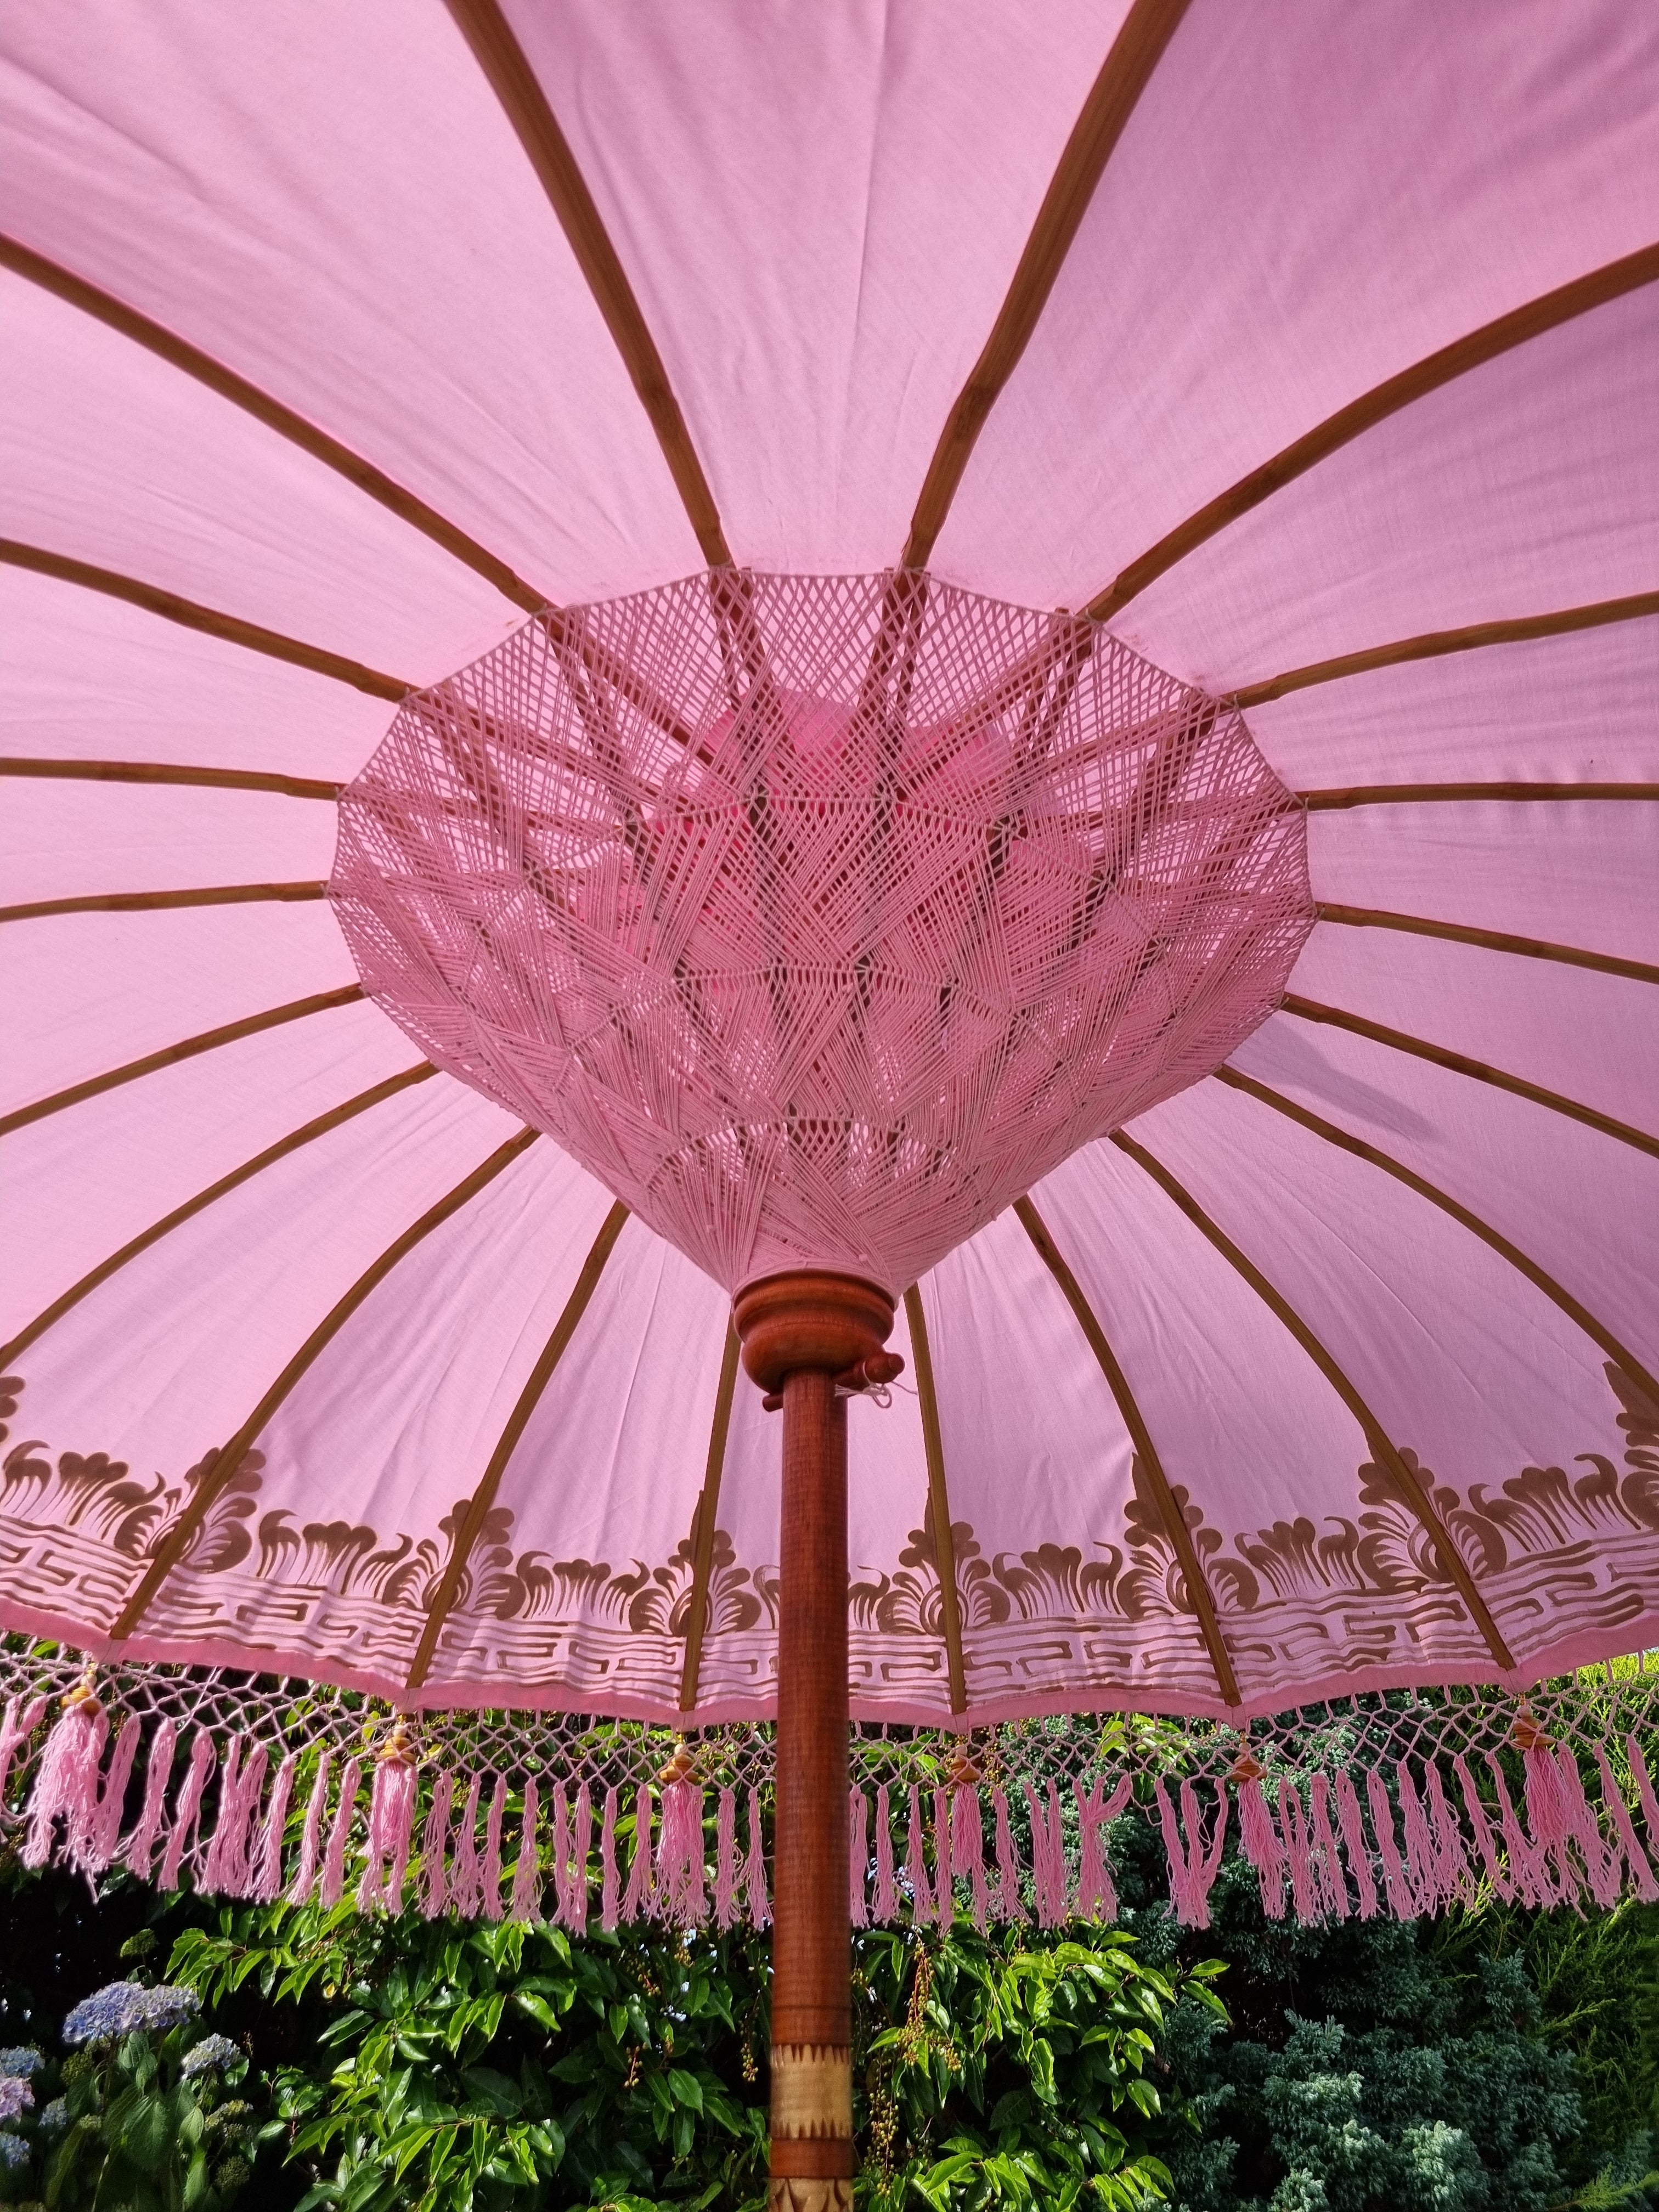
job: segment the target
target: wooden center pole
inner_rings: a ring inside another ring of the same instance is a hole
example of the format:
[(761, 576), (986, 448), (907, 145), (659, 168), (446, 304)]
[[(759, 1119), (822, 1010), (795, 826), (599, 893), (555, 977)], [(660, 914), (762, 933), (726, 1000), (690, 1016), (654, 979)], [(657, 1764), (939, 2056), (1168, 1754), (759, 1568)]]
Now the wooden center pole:
[(851, 2212), (855, 2161), (852, 2127), (849, 1869), (847, 1470), (846, 1384), (871, 1360), (884, 1380), (898, 1364), (879, 1350), (893, 1324), (893, 1302), (877, 1287), (845, 1276), (805, 1273), (768, 1279), (741, 1291), (733, 1307), (747, 1372), (771, 1395), (781, 1396), (783, 1419), (778, 1705), (775, 1782), (769, 2205), (773, 2212)]

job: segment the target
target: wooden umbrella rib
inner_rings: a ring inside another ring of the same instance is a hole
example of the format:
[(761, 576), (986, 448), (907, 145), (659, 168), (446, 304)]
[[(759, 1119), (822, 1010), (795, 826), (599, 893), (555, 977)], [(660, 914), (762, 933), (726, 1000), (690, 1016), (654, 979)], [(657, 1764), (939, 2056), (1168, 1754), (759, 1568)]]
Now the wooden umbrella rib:
[(719, 514), (659, 351), (617, 254), (542, 87), (495, 0), (447, 0), (452, 15), (511, 124), (544, 191), (650, 420), (705, 560), (711, 568), (732, 565)]
[(1237, 1708), (1243, 1701), (1210, 1589), (1182, 1508), (1176, 1498), (1134, 1395), (1084, 1291), (1029, 1196), (1016, 1201), (1014, 1209), (1031, 1241), (1066, 1297), (1111, 1389), (1167, 1533), (1178, 1558), (1224, 1702)]
[(1297, 1312), (1160, 1162), (1121, 1129), (1109, 1140), (1142, 1168), (1251, 1288), (1300, 1346), (1358, 1422), (1371, 1451), (1429, 1536), (1496, 1662), (1507, 1674), (1514, 1672), (1515, 1662), (1465, 1560), (1453, 1541), (1420, 1478), (1410, 1468), (1370, 1407), (1338, 1362)]
[(506, 1469), (532, 1416), (588, 1306), (597, 1285), (629, 1216), (629, 1209), (618, 1200), (610, 1209), (551, 1334), (528, 1378), (501, 1432), (477, 1490), (467, 1503), (446, 1565), (428, 1608), (428, 1616), (405, 1682), (411, 1693), (424, 1684), (444, 1625), (454, 1607), (471, 1553), (483, 1528)]
[(363, 664), (190, 600), (135, 578), (10, 538), (0, 538), (0, 562), (124, 601), (180, 625), (319, 674), (395, 703), (418, 687), (369, 668)]
[(1509, 804), (1652, 803), (1659, 800), (1659, 783), (1474, 781), (1453, 783), (1384, 785), (1315, 789), (1296, 794), (1309, 812), (1343, 811), (1359, 807), (1436, 804)]
[(1650, 984), (1659, 984), (1659, 966), (1557, 943), (1425, 917), (1322, 902), (1315, 908), (1320, 921), (1345, 927), (1382, 928), (1508, 954), (1559, 963)]
[(0, 1116), (0, 1137), (155, 1072), (272, 1028), (361, 1000), (365, 996), (362, 985), (354, 983), (269, 1009), (199, 1034)]
[[(1244, 711), (1300, 690), (1347, 678), (1389, 666), (1569, 634), (1659, 616), (1659, 592), (1650, 592), (1523, 617), (1489, 622), (1408, 637), (1285, 672), (1231, 693), (1232, 702)], [(1522, 786), (1521, 790), (1548, 787)]]
[(58, 1297), (0, 1350), (0, 1369), (8, 1366), (84, 1298), (159, 1241), (268, 1168), (374, 1106), (439, 1073), (434, 1065), (423, 1061), (368, 1089), (308, 1122), (225, 1175), (146, 1229), (86, 1274)]
[(514, 605), (533, 614), (547, 605), (547, 599), (501, 561), (376, 467), (292, 410), (185, 339), (15, 239), (0, 233), (0, 267), (8, 268), (186, 374), (320, 462), (477, 573)]
[(260, 1433), (325, 1348), (378, 1285), (413, 1249), (466, 1204), (534, 1142), (539, 1132), (526, 1128), (495, 1152), (393, 1242), (351, 1286), (301, 1346), (245, 1422), (218, 1454), (190, 1501), (159, 1544), (143, 1577), (117, 1617), (109, 1635), (118, 1644), (131, 1637), (165, 1580), (184, 1557), (213, 1503), (229, 1484)]
[(904, 1292), (904, 1304), (915, 1365), (928, 1480), (928, 1505), (941, 1597), (941, 1610), (951, 1710), (954, 1714), (966, 1712), (967, 1698), (959, 1595), (957, 1579), (954, 1540), (935, 1384), (926, 1318), (919, 1285), (914, 1285)]
[(906, 568), (926, 568), (983, 423), (1024, 353), (1108, 161), (1188, 5), (1188, 0), (1133, 0), (1075, 123), (987, 343), (944, 428), (918, 499), (902, 562)]
[(113, 893), (88, 895), (0, 907), (0, 922), (34, 920), (86, 912), (137, 912), (252, 902), (298, 902), (325, 898), (328, 887), (325, 880), (258, 884), (252, 884), (165, 891)]
[(681, 1711), (693, 1711), (698, 1698), (702, 1651), (707, 1631), (714, 1538), (723, 1471), (741, 1348), (735, 1327), (728, 1321), (713, 1416), (705, 1475), (692, 1525), (693, 1578), (689, 1600), (679, 1701)]
[(263, 792), (303, 799), (336, 803), (343, 787), (337, 783), (270, 772), (197, 765), (86, 759), (64, 759), (0, 756), (0, 776), (191, 787)]
[(1335, 1026), (1370, 1041), (1486, 1084), (1571, 1119), (1659, 1159), (1659, 1139), (1592, 1108), (1506, 1072), (1345, 1010), (1286, 994), (1279, 1010), (1304, 1020)]
[(1226, 1065), (1214, 1071), (1213, 1079), (1267, 1106), (1328, 1144), (1381, 1170), (1431, 1203), (1484, 1243), (1538, 1290), (1659, 1402), (1659, 1382), (1634, 1353), (1546, 1270), (1504, 1235), (1449, 1194), (1394, 1158), (1237, 1068)]
[(1113, 583), (1090, 602), (1086, 612), (1094, 620), (1108, 619), (1200, 545), (1338, 451), (1401, 410), (1496, 358), (1659, 278), (1659, 245), (1652, 245), (1621, 258), (1519, 307), (1404, 369), (1340, 409), (1194, 513), (1121, 571)]

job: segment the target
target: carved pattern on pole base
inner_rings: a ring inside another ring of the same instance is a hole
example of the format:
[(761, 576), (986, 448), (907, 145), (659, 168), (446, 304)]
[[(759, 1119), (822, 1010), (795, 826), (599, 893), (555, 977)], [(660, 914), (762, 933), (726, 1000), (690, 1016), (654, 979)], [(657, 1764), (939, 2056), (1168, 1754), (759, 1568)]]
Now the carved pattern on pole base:
[(823, 2179), (789, 2177), (772, 2177), (769, 2187), (768, 2212), (851, 2212), (854, 2203), (854, 2182), (850, 2179)]

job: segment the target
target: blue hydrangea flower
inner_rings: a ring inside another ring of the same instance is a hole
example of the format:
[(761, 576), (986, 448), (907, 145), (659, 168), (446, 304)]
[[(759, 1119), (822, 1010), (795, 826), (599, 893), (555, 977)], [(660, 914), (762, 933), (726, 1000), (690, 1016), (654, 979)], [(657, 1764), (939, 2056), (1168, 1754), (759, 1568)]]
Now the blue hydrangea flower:
[(0, 2172), (15, 2173), (27, 2169), (30, 2162), (30, 2153), (27, 2142), (15, 2134), (0, 2131)]
[(40, 2131), (55, 2131), (68, 2126), (68, 2118), (66, 2100), (60, 2096), (51, 2100), (40, 2112), (37, 2125)]
[(45, 2063), (42, 2053), (32, 2045), (0, 2048), (0, 2075), (27, 2079), (40, 2070)]
[(65, 2042), (75, 2045), (122, 2037), (145, 2025), (144, 2003), (150, 1992), (134, 1982), (120, 1982), (106, 1986), (76, 2004), (65, 2017), (63, 2032)]
[(163, 2031), (196, 2015), (200, 2010), (199, 2000), (194, 1991), (180, 1985), (161, 1985), (143, 1992), (143, 2026), (157, 2031)]
[(180, 2070), (184, 2077), (193, 2077), (227, 2064), (240, 2056), (237, 2045), (223, 2034), (212, 2033), (194, 2045), (185, 2058)]
[(17, 2118), (33, 2106), (33, 2093), (27, 2081), (14, 2075), (0, 2075), (0, 2121)]

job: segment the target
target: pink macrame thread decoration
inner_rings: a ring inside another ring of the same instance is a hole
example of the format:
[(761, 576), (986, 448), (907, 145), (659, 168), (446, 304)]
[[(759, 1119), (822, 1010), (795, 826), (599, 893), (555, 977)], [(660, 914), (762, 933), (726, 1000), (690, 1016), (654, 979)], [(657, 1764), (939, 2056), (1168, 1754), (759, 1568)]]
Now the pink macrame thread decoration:
[(633, 598), (533, 619), (480, 661), (404, 702), (380, 748), (343, 796), (331, 898), (367, 990), (436, 1063), (550, 1134), (648, 1223), (726, 1287), (800, 1265), (840, 1267), (901, 1291), (1073, 1152), (1210, 1073), (1273, 1010), (1313, 921), (1302, 811), (1263, 760), (1238, 713), (1154, 668), (1091, 623), (1000, 605), (919, 574), (804, 579), (719, 570)]

